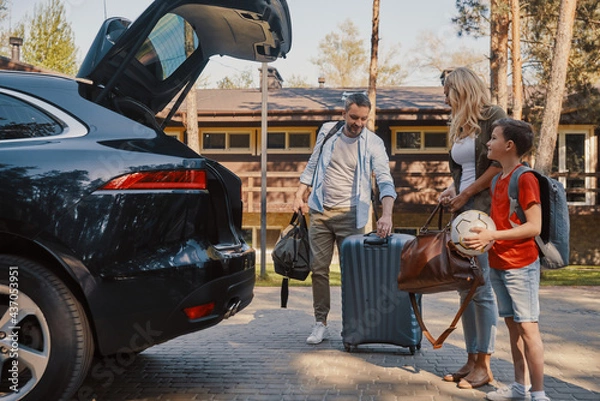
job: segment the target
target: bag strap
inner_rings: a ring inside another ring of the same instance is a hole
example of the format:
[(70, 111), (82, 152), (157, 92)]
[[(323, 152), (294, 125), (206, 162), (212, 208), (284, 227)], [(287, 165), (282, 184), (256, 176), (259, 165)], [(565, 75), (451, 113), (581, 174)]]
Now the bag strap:
[(444, 208), (441, 202), (436, 205), (436, 206), (428, 218), (423, 226), (421, 227), (420, 232), (424, 233), (428, 231), (429, 229), (429, 225), (437, 213), (438, 215), (438, 229), (442, 229), (443, 214), (443, 210)]
[[(456, 328), (457, 324), (469, 303), (472, 299), (479, 284), (479, 280), (473, 280), (471, 287), (449, 327), (436, 339), (431, 334), (426, 327), (421, 314), (416, 298), (416, 294), (411, 292), (409, 295), (415, 316), (424, 335), (430, 342), (433, 346), (434, 349), (438, 349), (442, 347), (443, 343), (446, 339)], [(472, 256), (471, 261), (472, 265), (474, 265), (474, 259)]]
[(281, 304), (281, 308), (287, 308), (287, 305), (289, 293), (289, 278), (287, 277), (282, 277), (282, 282), (280, 294)]
[[(281, 304), (281, 308), (287, 308), (287, 306), (289, 295), (289, 277), (285, 276), (282, 279), (280, 295)], [(305, 217), (301, 210), (297, 211), (299, 212), (294, 212), (291, 219), (289, 224), (299, 227), (304, 230), (308, 230)], [(298, 252), (296, 248), (297, 244), (294, 241), (294, 265), (297, 261)]]

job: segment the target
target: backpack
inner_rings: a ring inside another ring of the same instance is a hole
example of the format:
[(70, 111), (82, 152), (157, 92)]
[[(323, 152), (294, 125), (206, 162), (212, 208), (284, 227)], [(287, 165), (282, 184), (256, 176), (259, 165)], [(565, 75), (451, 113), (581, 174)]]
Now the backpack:
[[(564, 187), (560, 182), (541, 173), (525, 165), (521, 165), (513, 172), (509, 184), (508, 193), (510, 200), (510, 208), (509, 217), (515, 212), (520, 221), (526, 221), (524, 212), (518, 202), (518, 180), (522, 173), (531, 172), (539, 181), (542, 215), (542, 227), (541, 232), (535, 239), (539, 249), (541, 267), (547, 269), (556, 269), (566, 266), (569, 262), (569, 246), (570, 224), (568, 206)], [(500, 173), (492, 179), (491, 190), (493, 195), (497, 181), (502, 173)], [(516, 226), (511, 220), (511, 225)]]
[(310, 272), (311, 258), (311, 253), (308, 235), (308, 230), (305, 218), (301, 211), (294, 213), (288, 226), (282, 231), (278, 240), (275, 245), (271, 254), (274, 264), (274, 269), (276, 273), (283, 276), (281, 291), (281, 307), (286, 309), (289, 290), (288, 280), (291, 278), (303, 281), (307, 278)]

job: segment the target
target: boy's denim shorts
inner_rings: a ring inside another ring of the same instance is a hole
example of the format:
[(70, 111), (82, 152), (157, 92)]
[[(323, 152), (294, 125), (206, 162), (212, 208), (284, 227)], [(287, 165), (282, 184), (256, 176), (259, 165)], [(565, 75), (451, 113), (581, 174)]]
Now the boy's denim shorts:
[(490, 269), (490, 278), (497, 300), (499, 316), (504, 318), (509, 317), (513, 317), (514, 321), (518, 323), (529, 322), (538, 322), (540, 312), (539, 295), (540, 271), (540, 262), (538, 258), (536, 261), (529, 265), (521, 268), (506, 270)]

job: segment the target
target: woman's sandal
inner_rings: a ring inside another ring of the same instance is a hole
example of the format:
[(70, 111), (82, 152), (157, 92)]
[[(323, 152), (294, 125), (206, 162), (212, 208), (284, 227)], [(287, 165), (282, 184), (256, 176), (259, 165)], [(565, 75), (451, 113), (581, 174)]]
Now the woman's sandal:
[(460, 372), (450, 373), (443, 376), (443, 380), (447, 382), (459, 382), (459, 381), (470, 373), (469, 371), (465, 372)]
[(490, 383), (493, 381), (493, 377), (489, 376), (491, 375), (486, 375), (483, 379), (477, 382), (470, 381), (464, 378), (461, 378), (458, 383), (458, 388), (465, 389), (472, 389), (480, 387)]

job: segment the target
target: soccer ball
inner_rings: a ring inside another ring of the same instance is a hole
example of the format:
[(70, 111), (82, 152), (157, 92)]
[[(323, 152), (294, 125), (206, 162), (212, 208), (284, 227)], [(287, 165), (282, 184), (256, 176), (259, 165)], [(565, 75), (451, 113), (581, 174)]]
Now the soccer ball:
[(484, 212), (476, 210), (468, 210), (457, 216), (451, 223), (451, 239), (460, 252), (472, 256), (476, 256), (488, 251), (493, 246), (493, 241), (481, 249), (474, 249), (466, 247), (463, 243), (463, 238), (474, 234), (469, 230), (474, 227), (482, 227), (491, 230), (496, 230), (495, 222)]

